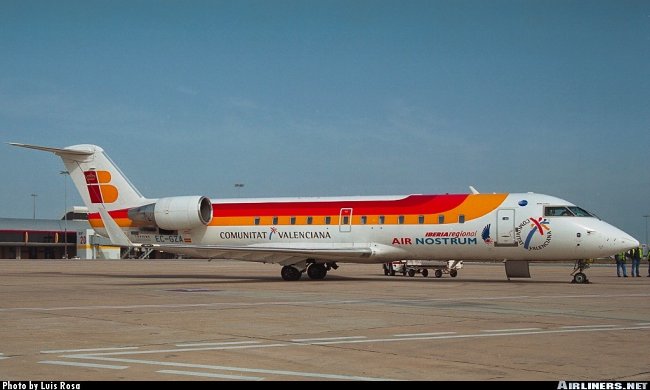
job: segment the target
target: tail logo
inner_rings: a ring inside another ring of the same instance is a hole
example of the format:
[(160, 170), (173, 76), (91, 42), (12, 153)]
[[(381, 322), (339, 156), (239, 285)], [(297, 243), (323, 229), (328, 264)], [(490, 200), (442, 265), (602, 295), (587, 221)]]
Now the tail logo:
[(89, 171), (85, 171), (84, 174), (91, 202), (94, 203), (114, 203), (118, 198), (119, 191), (114, 185), (110, 184), (111, 180), (111, 175), (109, 171), (98, 171), (93, 170)]

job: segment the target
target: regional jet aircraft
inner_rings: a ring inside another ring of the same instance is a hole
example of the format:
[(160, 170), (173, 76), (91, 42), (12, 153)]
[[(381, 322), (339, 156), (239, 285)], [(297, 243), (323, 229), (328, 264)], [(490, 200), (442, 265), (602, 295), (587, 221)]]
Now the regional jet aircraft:
[(583, 283), (589, 281), (583, 271), (588, 267), (587, 259), (610, 256), (639, 245), (637, 240), (578, 206), (556, 197), (533, 193), (478, 193), (462, 194), (296, 198), (212, 199), (205, 196), (177, 196), (154, 199), (144, 197), (109, 158), (99, 146), (87, 144), (58, 148), (12, 143), (16, 146), (51, 152), (61, 157), (65, 166), (90, 212), (88, 221), (99, 234), (107, 234), (115, 245), (160, 250), (199, 258), (239, 260), (280, 264), (282, 279), (289, 281), (299, 280), (305, 271), (310, 279), (321, 280), (340, 263), (383, 263), (402, 260), (426, 260), (505, 261), (507, 276), (514, 276), (523, 266), (527, 274), (529, 261), (557, 261), (576, 260), (572, 282)]

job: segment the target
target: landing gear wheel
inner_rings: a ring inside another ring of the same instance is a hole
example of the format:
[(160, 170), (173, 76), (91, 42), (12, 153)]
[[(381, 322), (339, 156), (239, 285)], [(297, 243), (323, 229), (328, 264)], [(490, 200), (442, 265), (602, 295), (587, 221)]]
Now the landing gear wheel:
[(416, 273), (414, 269), (410, 269), (408, 270), (408, 274), (410, 277), (414, 277)]
[(573, 278), (573, 283), (581, 284), (589, 282), (588, 281), (586, 274), (579, 272), (575, 274)]
[(428, 275), (428, 271), (427, 269), (423, 269), (421, 272), (421, 273), (423, 277), (427, 277)]
[(389, 273), (390, 273), (390, 276), (395, 276), (395, 270), (393, 269), (391, 269)]
[(292, 266), (283, 266), (281, 270), (281, 275), (284, 281), (295, 281), (299, 280), (302, 274), (298, 269)]
[(315, 280), (320, 280), (324, 279), (327, 273), (327, 270), (325, 264), (311, 263), (307, 269), (307, 274), (310, 279)]
[(383, 272), (384, 270), (384, 275), (387, 276), (389, 275), (389, 271), (388, 268), (387, 269), (384, 265)]
[(437, 268), (434, 272), (434, 276), (437, 278), (441, 278), (443, 274), (442, 270), (438, 269)]
[(583, 271), (590, 268), (590, 260), (577, 260), (574, 267), (573, 275), (573, 279), (571, 283), (582, 284), (590, 283), (586, 275)]
[(458, 274), (456, 269), (451, 269), (450, 268), (449, 273), (451, 277), (456, 277), (457, 275)]

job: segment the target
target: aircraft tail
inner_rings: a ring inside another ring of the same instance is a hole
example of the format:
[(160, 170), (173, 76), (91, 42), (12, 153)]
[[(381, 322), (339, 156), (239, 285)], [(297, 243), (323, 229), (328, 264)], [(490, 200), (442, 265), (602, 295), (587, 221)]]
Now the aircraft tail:
[(86, 144), (70, 146), (65, 148), (56, 148), (17, 143), (9, 143), (15, 146), (54, 153), (61, 158), (84, 202), (91, 213), (98, 212), (102, 204), (106, 211), (120, 210), (143, 205), (148, 202), (121, 171), (104, 152), (100, 146)]

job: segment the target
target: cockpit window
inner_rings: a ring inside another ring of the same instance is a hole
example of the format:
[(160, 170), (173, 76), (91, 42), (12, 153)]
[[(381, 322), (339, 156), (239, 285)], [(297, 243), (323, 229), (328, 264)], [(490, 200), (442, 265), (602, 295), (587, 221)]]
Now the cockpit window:
[(567, 216), (590, 217), (595, 217), (594, 215), (579, 207), (575, 206), (546, 206), (544, 214), (546, 216)]
[(563, 206), (547, 206), (545, 209), (545, 216), (572, 216), (574, 215), (567, 207)]
[(574, 213), (574, 215), (581, 217), (595, 217), (595, 215), (579, 207), (575, 206), (571, 206), (567, 207)]

